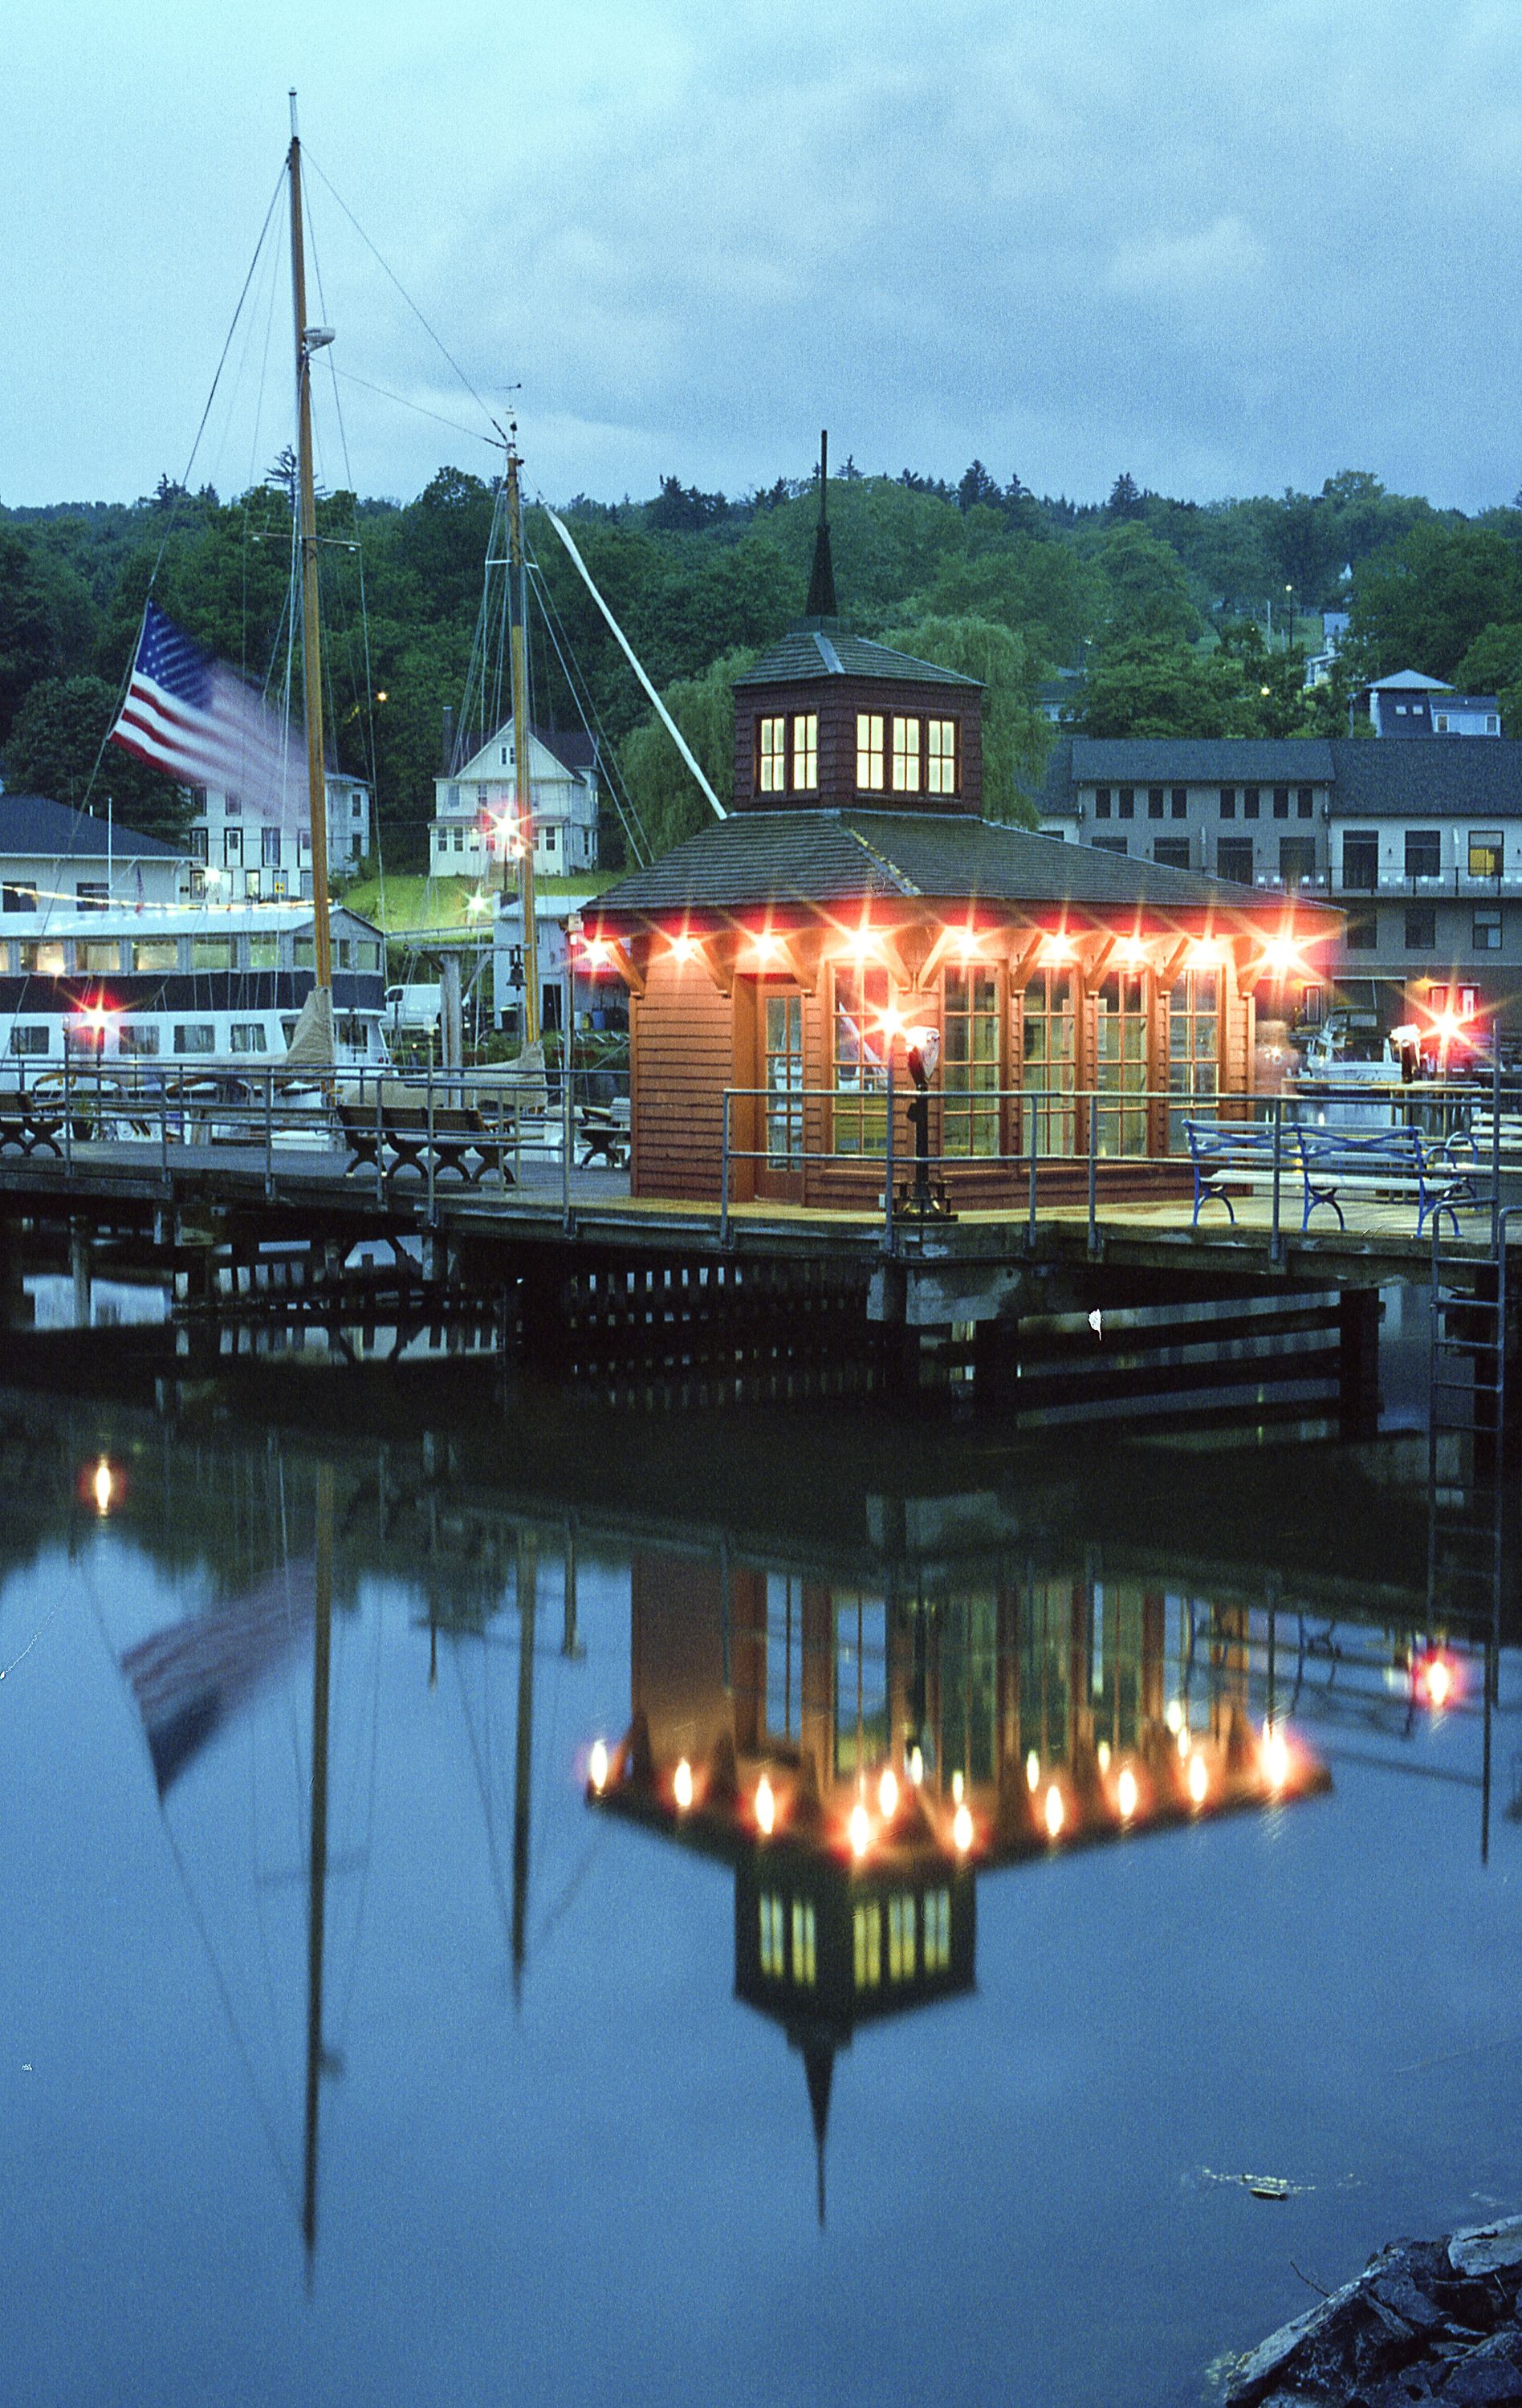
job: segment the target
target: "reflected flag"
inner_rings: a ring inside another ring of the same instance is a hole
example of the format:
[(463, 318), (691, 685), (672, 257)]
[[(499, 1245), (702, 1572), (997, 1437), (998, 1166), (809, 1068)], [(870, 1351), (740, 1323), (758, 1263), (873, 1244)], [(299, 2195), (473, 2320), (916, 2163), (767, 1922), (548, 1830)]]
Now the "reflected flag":
[(230, 668), (212, 658), (150, 601), (147, 607), (128, 690), (109, 739), (181, 783), (214, 789), (240, 799), (252, 817), (294, 824), (305, 814), (308, 797), (305, 762), (280, 717)]
[(309, 1561), (282, 1571), (229, 1604), (193, 1615), (140, 1642), (120, 1659), (143, 1721), (160, 1800), (206, 1743), (273, 1675), (313, 1625), (315, 1572)]

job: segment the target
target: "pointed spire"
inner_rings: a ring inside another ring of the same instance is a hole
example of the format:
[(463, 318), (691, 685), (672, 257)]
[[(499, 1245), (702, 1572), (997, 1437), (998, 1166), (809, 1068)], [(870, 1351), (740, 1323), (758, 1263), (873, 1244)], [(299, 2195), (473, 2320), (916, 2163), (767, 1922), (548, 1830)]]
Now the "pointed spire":
[(834, 578), (826, 505), (827, 471), (827, 430), (822, 430), (819, 475), (819, 514), (805, 617), (809, 622), (834, 621), (839, 614)]
[(817, 2037), (804, 2040), (802, 2049), (816, 2145), (817, 2214), (821, 2229), (826, 2222), (825, 2152), (835, 2055), (834, 2043), (826, 2038)]

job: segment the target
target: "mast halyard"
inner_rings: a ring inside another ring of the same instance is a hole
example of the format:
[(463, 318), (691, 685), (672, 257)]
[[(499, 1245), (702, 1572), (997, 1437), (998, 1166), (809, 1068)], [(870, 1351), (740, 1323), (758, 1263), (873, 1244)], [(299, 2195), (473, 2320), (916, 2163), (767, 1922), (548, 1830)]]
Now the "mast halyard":
[[(523, 956), (524, 989), (523, 1041), (525, 1046), (538, 1042), (540, 1016), (535, 887), (535, 841), (529, 773), (531, 738), (528, 722), (526, 637), (526, 584), (519, 473), (520, 462), (510, 421), (507, 462), (510, 597), (510, 689), (515, 760), (515, 824), (520, 849), (520, 889), (523, 906)], [(568, 1046), (569, 1031), (562, 1033)]]
[(290, 185), (292, 272), (296, 370), (299, 552), (301, 570), (303, 626), (303, 677), (306, 716), (309, 820), (311, 839), (315, 989), (317, 997), (326, 996), (329, 1043), (331, 1047), (331, 966), (324, 756), (318, 583), (318, 552), (311, 431), (310, 361), (312, 351), (332, 339), (329, 330), (308, 324), (303, 232), (300, 140), (296, 129), (295, 93), (291, 93), (292, 135), (288, 161)]

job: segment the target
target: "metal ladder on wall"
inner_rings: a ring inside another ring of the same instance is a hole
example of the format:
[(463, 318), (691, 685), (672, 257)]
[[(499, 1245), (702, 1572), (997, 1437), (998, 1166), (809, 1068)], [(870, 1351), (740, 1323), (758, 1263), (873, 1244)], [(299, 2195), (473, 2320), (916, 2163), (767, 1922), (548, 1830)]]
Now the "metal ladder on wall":
[(1495, 1246), (1485, 1254), (1443, 1254), (1440, 1230), (1434, 1227), (1429, 1350), (1428, 1605), (1429, 1620), (1491, 1618), (1500, 1584), (1506, 1398), (1507, 1266), (1505, 1219), (1501, 1215)]

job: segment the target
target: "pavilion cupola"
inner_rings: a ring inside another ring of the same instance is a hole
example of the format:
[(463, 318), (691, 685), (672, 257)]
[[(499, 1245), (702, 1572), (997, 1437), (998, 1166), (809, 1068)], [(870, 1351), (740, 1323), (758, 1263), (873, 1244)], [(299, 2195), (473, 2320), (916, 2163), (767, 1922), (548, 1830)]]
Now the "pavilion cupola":
[(819, 509), (805, 615), (736, 684), (735, 810), (890, 812), (982, 817), (982, 686), (979, 681), (848, 632), (839, 613), (827, 507), (827, 435), (821, 435)]

